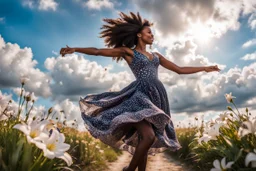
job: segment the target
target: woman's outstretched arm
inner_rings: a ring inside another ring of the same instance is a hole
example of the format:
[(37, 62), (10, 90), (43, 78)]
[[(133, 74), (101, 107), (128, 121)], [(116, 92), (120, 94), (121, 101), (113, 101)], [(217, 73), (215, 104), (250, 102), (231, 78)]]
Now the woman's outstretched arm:
[(114, 57), (123, 57), (127, 55), (132, 56), (133, 56), (133, 54), (132, 50), (126, 47), (110, 48), (104, 48), (100, 49), (92, 47), (84, 48), (71, 48), (67, 46), (66, 48), (61, 48), (60, 53), (62, 56), (63, 58), (66, 54), (70, 54), (76, 52), (83, 53), (89, 55), (101, 56)]
[(177, 73), (178, 74), (190, 74), (203, 71), (208, 72), (216, 71), (220, 71), (220, 70), (217, 65), (213, 66), (199, 67), (180, 67), (163, 57), (162, 55), (156, 52), (156, 53), (159, 57), (160, 61), (160, 65), (161, 65), (165, 68), (173, 71)]

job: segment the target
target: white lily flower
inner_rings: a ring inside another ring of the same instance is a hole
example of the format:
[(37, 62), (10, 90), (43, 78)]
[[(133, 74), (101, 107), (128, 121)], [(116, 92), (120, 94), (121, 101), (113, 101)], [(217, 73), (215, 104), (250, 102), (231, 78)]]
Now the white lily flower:
[(198, 139), (198, 143), (201, 144), (202, 142), (203, 141), (207, 143), (208, 141), (213, 139), (215, 139), (207, 134), (203, 134), (201, 138)]
[(254, 149), (254, 153), (252, 152), (248, 153), (245, 159), (245, 164), (248, 168), (248, 166), (251, 161), (251, 167), (256, 168), (256, 149)]
[(220, 114), (218, 118), (215, 120), (218, 121), (226, 123), (226, 119), (230, 118), (229, 117), (229, 115), (226, 111), (224, 114)]
[(223, 123), (215, 123), (215, 124), (209, 127), (206, 127), (203, 133), (205, 134), (209, 134), (208, 135), (215, 138), (217, 136), (219, 136), (220, 132), (219, 133), (219, 128), (225, 124)]
[(225, 94), (225, 97), (228, 103), (232, 102), (232, 99), (237, 97), (232, 96), (232, 95), (231, 91), (230, 94)]
[(255, 119), (251, 121), (250, 120), (243, 122), (243, 125), (247, 127), (246, 128), (244, 127), (240, 127), (238, 131), (238, 135), (241, 137), (242, 137), (248, 134), (253, 133), (251, 134), (256, 135), (256, 119)]
[(72, 160), (71, 156), (67, 153), (66, 152), (70, 147), (70, 145), (65, 143), (64, 144), (65, 138), (65, 137), (63, 133), (59, 133), (56, 129), (52, 129), (52, 133), (51, 136), (43, 140), (43, 142), (37, 142), (36, 145), (39, 148), (43, 150), (45, 158), (46, 157), (52, 159), (56, 157), (59, 158), (63, 159), (68, 165), (69, 166), (73, 163)]
[(198, 141), (201, 145), (202, 140), (203, 141), (207, 143), (210, 140), (217, 140), (217, 136), (221, 135), (220, 134), (219, 129), (223, 124), (224, 126), (224, 123), (215, 123), (213, 124), (215, 125), (211, 126), (208, 125), (205, 129), (203, 133), (201, 138), (198, 139)]
[(213, 165), (215, 167), (210, 170), (212, 171), (224, 171), (229, 168), (231, 168), (231, 167), (234, 163), (234, 161), (230, 162), (229, 161), (226, 165), (226, 157), (224, 157), (221, 161), (220, 163), (220, 161), (216, 159), (215, 161), (214, 159)]
[(28, 121), (28, 125), (25, 123), (24, 122), (20, 124), (16, 124), (13, 128), (17, 129), (21, 131), (26, 135), (28, 143), (37, 143), (35, 142), (40, 141), (48, 137), (50, 135), (43, 131), (45, 126), (48, 123), (44, 121), (42, 122), (38, 122), (31, 119), (33, 118), (29, 118)]

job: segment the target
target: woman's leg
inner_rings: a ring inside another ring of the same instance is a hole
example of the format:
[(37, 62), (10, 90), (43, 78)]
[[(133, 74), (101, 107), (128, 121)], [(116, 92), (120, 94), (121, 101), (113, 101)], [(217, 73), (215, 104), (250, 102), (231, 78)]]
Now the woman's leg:
[[(146, 170), (147, 160), (148, 154), (144, 155), (144, 157), (140, 159), (138, 166), (138, 171), (145, 171)], [(140, 143), (141, 139), (139, 136), (139, 141)]]
[(138, 171), (145, 171), (146, 170), (147, 160), (148, 155), (147, 154), (145, 155), (144, 156), (140, 161), (138, 165)]
[[(144, 120), (142, 120), (142, 121), (135, 124), (134, 125), (134, 126), (137, 130), (138, 133), (141, 137), (141, 139), (136, 148), (135, 152), (129, 165), (125, 171), (135, 171), (135, 170), (139, 164), (140, 160), (145, 157), (146, 153), (147, 155), (148, 150), (154, 142), (155, 138), (155, 134), (151, 125), (151, 124)], [(146, 160), (144, 164), (146, 165)]]

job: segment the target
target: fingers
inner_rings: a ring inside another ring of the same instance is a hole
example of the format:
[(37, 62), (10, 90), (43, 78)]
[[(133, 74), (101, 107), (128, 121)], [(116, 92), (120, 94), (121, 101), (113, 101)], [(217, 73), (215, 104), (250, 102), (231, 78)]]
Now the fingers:
[(66, 54), (68, 53), (70, 47), (67, 45), (66, 44), (66, 48), (61, 48), (60, 53), (62, 56), (62, 57)]
[(210, 69), (206, 72), (218, 71), (219, 73), (220, 70), (217, 65), (213, 66), (209, 66), (208, 69)]

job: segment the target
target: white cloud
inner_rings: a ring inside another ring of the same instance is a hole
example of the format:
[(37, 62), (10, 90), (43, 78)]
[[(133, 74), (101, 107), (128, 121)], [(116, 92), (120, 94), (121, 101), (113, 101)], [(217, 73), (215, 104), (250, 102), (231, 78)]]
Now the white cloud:
[(256, 45), (256, 39), (252, 39), (246, 42), (242, 45), (242, 48), (246, 48)]
[(114, 8), (114, 4), (110, 1), (108, 0), (88, 0), (88, 1), (84, 3), (84, 6), (90, 9), (97, 10), (101, 10), (103, 8), (113, 9)]
[(18, 104), (13, 101), (12, 96), (11, 94), (2, 93), (0, 89), (0, 107), (1, 111), (0, 109), (0, 115), (2, 110), (3, 112), (4, 108), (5, 110), (7, 106), (9, 101), (11, 100), (12, 102), (7, 109), (8, 110), (12, 110), (17, 112), (17, 108)]
[(238, 68), (232, 68), (225, 73), (205, 73), (199, 78), (193, 80), (186, 77), (177, 76), (171, 80), (175, 80), (176, 84), (167, 85), (169, 83), (163, 80), (167, 86), (167, 90), (169, 98), (171, 110), (173, 110), (175, 114), (178, 113), (185, 112), (190, 115), (200, 111), (201, 112), (206, 112), (210, 110), (216, 111), (220, 111), (225, 108), (228, 104), (226, 104), (224, 94), (226, 93), (233, 92), (232, 95), (236, 96), (235, 103), (242, 107), (251, 107), (255, 109), (255, 103), (248, 104), (247, 101), (252, 98), (256, 96), (254, 89), (256, 85), (256, 63), (251, 64), (251, 65), (243, 67), (242, 69)]
[[(54, 120), (57, 117), (60, 122), (64, 122), (62, 121), (67, 120), (67, 122), (68, 126), (72, 126), (72, 123), (74, 123), (74, 119), (77, 124), (78, 124), (79, 128), (79, 130), (85, 130), (84, 123), (83, 119), (82, 121), (81, 113), (80, 109), (78, 105), (76, 105), (68, 99), (66, 99), (60, 102), (60, 103), (53, 106), (53, 113), (55, 113), (54, 116), (55, 118), (53, 118)], [(60, 112), (61, 111), (63, 112)]]
[(33, 7), (34, 9), (35, 4), (33, 3), (36, 3), (32, 0), (23, 0), (22, 3), (23, 6), (27, 6), (32, 9)]
[(22, 3), (23, 6), (26, 6), (32, 9), (34, 9), (36, 6), (39, 10), (43, 10), (46, 11), (51, 10), (56, 11), (57, 8), (59, 4), (54, 0), (38, 0), (40, 1), (36, 0), (23, 0)]
[(249, 17), (248, 22), (248, 23), (251, 28), (251, 29), (255, 29), (256, 27), (256, 12), (255, 12)]
[(46, 81), (51, 79), (48, 75), (36, 68), (37, 62), (36, 60), (33, 60), (33, 54), (31, 48), (27, 48), (21, 49), (19, 45), (10, 43), (5, 43), (3, 38), (0, 35), (0, 57), (1, 55), (0, 62), (0, 88), (12, 88), (19, 87), (20, 85), (20, 77), (22, 76), (26, 76), (31, 80), (26, 83), (26, 89), (31, 92), (36, 92), (34, 93), (38, 96), (48, 97), (51, 94), (49, 85), (50, 84)]
[(39, 5), (39, 9), (42, 10), (51, 10), (56, 11), (58, 4), (59, 3), (57, 3), (53, 0), (40, 0)]
[[(225, 72), (214, 72), (208, 73), (204, 72), (200, 72), (192, 74), (180, 75), (169, 71), (162, 67), (159, 68), (159, 78), (165, 85), (168, 94), (170, 107), (174, 114), (184, 113), (192, 116), (198, 112), (211, 113), (210, 111), (222, 111), (226, 107), (224, 93), (234, 92), (237, 97), (238, 104), (241, 106), (246, 106), (246, 101), (251, 98), (255, 97), (256, 93), (250, 93), (254, 92), (254, 88), (256, 81), (256, 62), (250, 65), (242, 68), (232, 68)], [(173, 47), (166, 50), (165, 57), (179, 66), (184, 67), (189, 66), (191, 67), (217, 65), (222, 70), (227, 66), (211, 62), (205, 57), (196, 53), (197, 46), (191, 41), (187, 41), (185, 42), (176, 42)]]
[(95, 61), (91, 62), (87, 60), (81, 56), (76, 55), (78, 54), (71, 54), (73, 55), (68, 55), (64, 57), (64, 58), (60, 56), (56, 58), (47, 58), (45, 62), (45, 66), (50, 72), (53, 80), (53, 84), (51, 86), (52, 91), (53, 95), (52, 98), (56, 100), (61, 101), (67, 98), (73, 101), (79, 100), (79, 96), (84, 96), (87, 94), (95, 93), (99, 93), (105, 91), (115, 91), (119, 90), (129, 83), (132, 79), (131, 74), (126, 71), (121, 72), (117, 73), (111, 73), (112, 66), (111, 65), (104, 67), (96, 63)]
[(245, 15), (249, 14), (253, 12), (255, 12), (256, 8), (256, 4), (255, 0), (242, 0), (243, 4), (243, 14)]
[(256, 50), (255, 52), (250, 54), (246, 54), (245, 56), (240, 59), (245, 60), (256, 60)]
[(168, 47), (172, 46), (175, 41), (185, 41), (189, 37), (196, 39), (201, 38), (200, 35), (204, 34), (203, 38), (208, 39), (212, 37), (216, 37), (219, 38), (229, 30), (238, 30), (240, 26), (239, 18), (241, 13), (247, 15), (255, 11), (255, 6), (256, 2), (249, 0), (239, 0), (235, 1), (231, 0), (222, 1), (216, 0), (211, 0), (207, 1), (203, 0), (195, 0), (191, 1), (179, 0), (171, 0), (173, 1), (165, 0), (160, 1), (150, 0), (132, 0), (138, 7), (138, 9), (143, 10), (150, 15), (146, 18), (154, 22), (154, 26), (156, 30), (155, 37), (159, 42), (161, 42), (160, 46), (164, 46)]

